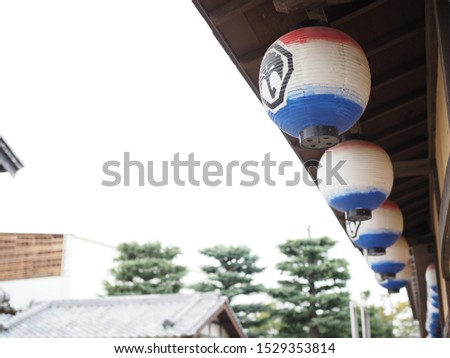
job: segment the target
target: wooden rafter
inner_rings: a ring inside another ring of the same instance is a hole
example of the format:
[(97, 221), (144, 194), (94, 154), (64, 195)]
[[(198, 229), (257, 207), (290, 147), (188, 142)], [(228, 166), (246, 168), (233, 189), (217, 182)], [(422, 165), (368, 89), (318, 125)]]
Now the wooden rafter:
[(429, 175), (431, 168), (430, 160), (428, 159), (422, 159), (405, 161), (393, 162), (394, 172), (395, 178), (399, 178), (419, 176), (425, 176)]
[(219, 26), (230, 20), (234, 17), (259, 5), (267, 1), (265, 0), (232, 0), (225, 3), (225, 4), (209, 13), (210, 18), (214, 25)]

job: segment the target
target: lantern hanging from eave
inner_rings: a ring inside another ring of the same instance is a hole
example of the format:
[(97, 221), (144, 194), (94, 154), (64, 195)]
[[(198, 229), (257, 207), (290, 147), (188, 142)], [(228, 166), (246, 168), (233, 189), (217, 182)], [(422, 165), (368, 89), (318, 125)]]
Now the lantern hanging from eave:
[(440, 321), (440, 312), (439, 308), (435, 307), (429, 299), (427, 302), (427, 308), (425, 328), (432, 338), (435, 338), (442, 337), (442, 333)]
[(427, 287), (428, 287), (435, 292), (438, 293), (437, 279), (436, 272), (436, 268), (434, 263), (432, 263), (428, 265), (426, 269), (425, 276)]
[(327, 150), (321, 157), (317, 173), (318, 186), (330, 206), (339, 211), (346, 213), (346, 220), (355, 221), (367, 220), (371, 218), (371, 211), (379, 207), (387, 198), (392, 190), (393, 182), (393, 166), (387, 153), (379, 146), (371, 142), (362, 139), (357, 135), (352, 135), (346, 140)]
[(407, 286), (411, 280), (412, 274), (411, 266), (408, 263), (403, 270), (396, 274), (395, 278), (384, 278), (379, 274), (375, 273), (376, 280), (380, 285), (388, 290), (388, 293), (399, 293), (400, 289)]
[(259, 88), (262, 102), (269, 116), (282, 131), (294, 137), (299, 137), (301, 146), (311, 149), (322, 149), (335, 145), (338, 141), (338, 135), (348, 130), (358, 121), (366, 107), (369, 97), (371, 85), (370, 71), (367, 59), (364, 52), (356, 41), (343, 32), (323, 25), (303, 27), (288, 33), (281, 37), (269, 47), (262, 60), (259, 76)]
[(430, 301), (427, 301), (427, 318), (429, 318), (433, 324), (434, 322), (435, 324), (435, 328), (440, 327), (440, 313), (439, 309), (433, 306)]
[(387, 199), (380, 207), (372, 211), (372, 219), (365, 221), (346, 221), (346, 230), (348, 235), (355, 245), (358, 247), (366, 250), (368, 255), (379, 255), (384, 254), (386, 248), (394, 244), (396, 240), (400, 237), (403, 231), (403, 216), (401, 211), (397, 204)]
[(387, 248), (384, 255), (376, 256), (371, 256), (367, 255), (366, 259), (369, 266), (373, 271), (381, 275), (381, 279), (395, 278), (397, 273), (403, 270), (409, 263), (410, 256), (409, 251), (409, 245), (404, 237), (400, 237), (393, 245)]
[(430, 303), (431, 301), (431, 303), (434, 307), (438, 308), (440, 307), (439, 296), (436, 292), (434, 292), (431, 288), (427, 287), (427, 298)]

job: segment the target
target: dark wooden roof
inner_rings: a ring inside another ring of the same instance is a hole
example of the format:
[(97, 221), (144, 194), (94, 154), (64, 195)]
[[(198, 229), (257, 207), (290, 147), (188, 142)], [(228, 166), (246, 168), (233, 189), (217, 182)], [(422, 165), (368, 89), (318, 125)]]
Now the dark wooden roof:
[(18, 170), (24, 167), (20, 160), (15, 154), (7, 143), (4, 138), (0, 136), (0, 172), (8, 172), (14, 177)]
[[(358, 1), (315, 1), (321, 4), (332, 4), (323, 8), (328, 21), (332, 27), (342, 30), (354, 38), (365, 50), (371, 68), (372, 86), (369, 103), (360, 121), (361, 128), (368, 140), (375, 142), (386, 150), (394, 163), (395, 177), (394, 187), (390, 198), (399, 204), (405, 219), (404, 235), (412, 246), (434, 245), (434, 237), (430, 212), (430, 189), (434, 184), (432, 162), (434, 141), (427, 138), (434, 136), (434, 106), (437, 46), (430, 1), (418, 0), (362, 0)], [(195, 5), (208, 23), (215, 35), (250, 86), (258, 97), (258, 78), (260, 62), (267, 48), (282, 35), (291, 30), (301, 21), (307, 18), (309, 12), (304, 9), (287, 13), (277, 12), (273, 3), (282, 4), (300, 2), (295, 0), (193, 0)], [(302, 162), (320, 158), (323, 152), (302, 149), (297, 138), (283, 134)], [(343, 225), (343, 215), (336, 212), (337, 217)], [(430, 252), (425, 252), (427, 260)]]

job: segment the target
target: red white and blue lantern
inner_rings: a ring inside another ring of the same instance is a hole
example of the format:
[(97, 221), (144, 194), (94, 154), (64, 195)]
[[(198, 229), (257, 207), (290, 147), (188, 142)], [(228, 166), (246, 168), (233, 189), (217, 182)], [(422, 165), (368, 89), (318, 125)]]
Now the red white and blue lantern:
[(432, 263), (427, 266), (425, 273), (425, 278), (427, 289), (427, 315), (425, 327), (430, 337), (434, 338), (438, 338), (442, 337), (442, 332), (440, 322), (439, 297), (437, 280), (436, 267), (434, 263)]
[(410, 264), (407, 264), (403, 270), (396, 274), (396, 278), (382, 278), (382, 276), (378, 274), (375, 274), (377, 280), (380, 285), (388, 290), (388, 293), (399, 293), (400, 289), (407, 286), (411, 280), (412, 276), (412, 272)]
[(440, 338), (442, 337), (442, 333), (440, 321), (440, 313), (439, 309), (432, 305), (431, 301), (427, 301), (427, 311), (425, 327), (431, 338)]
[(428, 288), (437, 293), (438, 293), (437, 277), (436, 272), (436, 268), (434, 263), (432, 263), (427, 266), (425, 274), (425, 278), (427, 287)]
[(403, 231), (403, 216), (401, 211), (397, 204), (387, 199), (380, 207), (372, 211), (372, 216), (371, 220), (363, 221), (346, 221), (346, 230), (348, 235), (355, 245), (360, 248), (366, 250), (368, 255), (377, 255), (384, 254), (386, 248), (393, 245), (400, 237)]
[(326, 151), (320, 159), (317, 175), (319, 188), (329, 205), (339, 211), (346, 213), (346, 220), (355, 221), (367, 220), (371, 218), (371, 211), (382, 205), (390, 194), (392, 189), (394, 176), (392, 163), (388, 155), (380, 146), (368, 141), (357, 139), (344, 141)]
[(369, 266), (374, 272), (380, 274), (383, 280), (392, 278), (396, 278), (396, 274), (402, 271), (409, 263), (410, 256), (409, 251), (409, 245), (404, 237), (400, 237), (392, 246), (386, 248), (386, 252), (384, 255), (376, 256), (366, 256), (366, 259)]
[(439, 298), (439, 294), (433, 290), (431, 288), (427, 287), (427, 299), (434, 307), (439, 308), (440, 306)]
[(348, 130), (358, 121), (366, 107), (370, 95), (371, 81), (369, 65), (364, 52), (357, 42), (341, 31), (325, 26), (311, 26), (298, 29), (284, 35), (269, 47), (263, 58), (259, 75), (259, 87), (262, 102), (269, 116), (282, 131), (294, 137), (299, 137), (302, 146), (311, 149), (322, 149), (335, 145), (338, 141), (338, 135)]

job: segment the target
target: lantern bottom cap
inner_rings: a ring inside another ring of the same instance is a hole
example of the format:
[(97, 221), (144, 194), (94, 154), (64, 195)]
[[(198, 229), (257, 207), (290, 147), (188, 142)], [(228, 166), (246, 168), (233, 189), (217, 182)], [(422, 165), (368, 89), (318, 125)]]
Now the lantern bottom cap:
[(299, 136), (300, 143), (303, 148), (307, 149), (318, 150), (325, 149), (331, 147), (335, 145), (339, 142), (339, 133), (337, 128), (332, 126), (312, 126), (304, 128), (300, 133)]
[(400, 291), (400, 289), (396, 288), (390, 288), (389, 290), (388, 288), (388, 293), (390, 294), (395, 293), (399, 293)]
[(357, 209), (353, 209), (346, 211), (345, 215), (345, 219), (348, 221), (363, 221), (370, 220), (372, 217), (371, 210), (369, 209), (359, 208)]
[(379, 247), (375, 248), (371, 248), (367, 249), (367, 254), (370, 256), (377, 256), (384, 255), (386, 253), (386, 249), (384, 248)]

